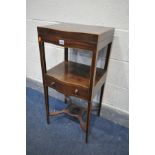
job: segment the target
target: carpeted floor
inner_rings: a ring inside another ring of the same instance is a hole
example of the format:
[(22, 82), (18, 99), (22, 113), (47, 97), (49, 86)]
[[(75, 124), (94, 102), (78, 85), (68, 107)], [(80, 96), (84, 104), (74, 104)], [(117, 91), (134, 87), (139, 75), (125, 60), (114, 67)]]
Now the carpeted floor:
[[(91, 131), (89, 137), (89, 143), (87, 144), (84, 143), (84, 133), (82, 132), (78, 122), (73, 120), (65, 115), (54, 117), (50, 119), (50, 125), (46, 125), (45, 112), (44, 101), (43, 94), (37, 91), (27, 87), (27, 147), (27, 155), (128, 155), (129, 148), (128, 147), (129, 143), (128, 134), (129, 130), (126, 128), (99, 117), (92, 115), (91, 120)], [(64, 103), (56, 99), (50, 98), (50, 102), (52, 107), (56, 109), (62, 109), (65, 105)]]

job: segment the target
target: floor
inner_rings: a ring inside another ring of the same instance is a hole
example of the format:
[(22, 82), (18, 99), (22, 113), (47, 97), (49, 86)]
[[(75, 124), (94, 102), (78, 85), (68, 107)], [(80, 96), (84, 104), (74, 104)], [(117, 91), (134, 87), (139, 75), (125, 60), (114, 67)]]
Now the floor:
[[(97, 117), (96, 115), (92, 115), (91, 120), (91, 129), (89, 137), (89, 143), (87, 144), (84, 143), (84, 137), (85, 135), (81, 129), (78, 122), (70, 117), (65, 115), (58, 116), (56, 117), (50, 118), (50, 123), (49, 125), (46, 123), (44, 101), (43, 94), (31, 88), (27, 87), (27, 91), (26, 95), (27, 99), (27, 121), (26, 119), (27, 125), (27, 155), (129, 155), (129, 129), (109, 121), (101, 117)], [(56, 99), (50, 97), (50, 109), (53, 108), (57, 110), (62, 109), (67, 105), (62, 102)]]

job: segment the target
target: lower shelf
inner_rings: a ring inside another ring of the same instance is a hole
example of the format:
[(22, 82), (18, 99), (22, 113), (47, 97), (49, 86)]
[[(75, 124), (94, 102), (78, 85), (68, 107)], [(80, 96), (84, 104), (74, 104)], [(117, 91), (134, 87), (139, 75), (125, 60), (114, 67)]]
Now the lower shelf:
[[(52, 88), (68, 96), (74, 96), (82, 99), (89, 100), (90, 96), (90, 70), (91, 70), (90, 66), (73, 62), (69, 61), (65, 61), (61, 63), (47, 71), (44, 78), (45, 78), (45, 82), (47, 86)], [(100, 68), (96, 68), (96, 73), (95, 84), (93, 90), (93, 95), (97, 95), (96, 94), (101, 88), (101, 87), (105, 81), (106, 73), (106, 71), (105, 70)]]
[[(79, 86), (83, 88), (89, 88), (90, 84), (90, 70), (91, 70), (90, 66), (70, 61), (65, 61), (61, 63), (52, 68), (47, 71), (47, 75), (50, 77), (52, 77), (57, 80), (63, 82), (61, 83), (66, 83), (72, 85)], [(95, 84), (97, 84), (101, 78), (105, 73), (105, 70), (100, 68), (96, 68), (96, 75)]]

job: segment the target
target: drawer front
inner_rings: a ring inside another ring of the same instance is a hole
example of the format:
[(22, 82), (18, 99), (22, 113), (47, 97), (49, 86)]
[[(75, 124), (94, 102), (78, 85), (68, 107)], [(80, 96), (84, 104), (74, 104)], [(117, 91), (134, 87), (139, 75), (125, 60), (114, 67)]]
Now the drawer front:
[(74, 96), (84, 99), (88, 99), (89, 96), (88, 89), (83, 88), (76, 86), (71, 85), (69, 84), (63, 83), (51, 77), (46, 76), (45, 81), (46, 85), (64, 94), (68, 96)]

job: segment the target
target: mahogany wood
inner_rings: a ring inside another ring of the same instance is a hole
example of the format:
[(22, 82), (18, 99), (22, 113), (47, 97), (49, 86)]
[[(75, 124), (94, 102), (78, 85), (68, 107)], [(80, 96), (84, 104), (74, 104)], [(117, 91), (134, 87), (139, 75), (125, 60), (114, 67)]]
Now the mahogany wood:
[[(111, 42), (112, 42), (114, 30), (115, 29), (101, 26), (84, 25), (78, 24), (64, 23), (60, 23), (58, 24), (51, 25), (45, 26), (39, 26), (38, 29), (38, 35), (46, 42), (52, 43), (58, 45), (66, 47), (79, 48), (89, 50), (94, 50), (96, 51), (98, 45), (98, 50), (102, 48)], [(60, 44), (59, 41), (60, 40), (64, 40), (64, 45)]]
[[(68, 48), (65, 47), (64, 50), (65, 54), (64, 52), (64, 60), (67, 61), (68, 61)], [(67, 97), (65, 94), (65, 101), (64, 99), (65, 103), (67, 103), (66, 97)]]
[[(104, 88), (104, 84), (106, 80), (107, 71), (110, 54), (111, 47), (113, 38), (114, 30), (113, 28), (98, 26), (85, 25), (66, 23), (59, 23), (54, 25), (46, 26), (41, 26), (37, 27), (38, 33), (38, 38), (40, 53), (40, 58), (41, 62), (44, 91), (46, 111), (47, 123), (49, 123), (49, 116), (59, 114), (63, 112), (64, 113), (74, 116), (79, 119), (81, 127), (85, 130), (86, 134), (85, 142), (88, 142), (89, 125), (92, 108), (92, 99), (100, 89), (101, 90), (99, 104), (98, 115), (100, 115), (101, 105), (103, 96)], [(48, 87), (50, 87), (64, 94), (65, 96), (65, 102), (67, 102), (66, 97), (69, 96), (75, 96), (84, 99), (88, 101), (87, 112), (86, 125), (82, 120), (81, 115), (77, 115), (71, 114), (69, 110), (63, 110), (59, 112), (55, 112), (53, 113), (49, 112)], [(64, 62), (61, 63), (52, 68), (47, 71), (46, 68), (45, 51), (44, 46), (44, 42), (50, 43), (64, 47)], [(92, 57), (91, 66), (89, 66), (73, 62), (68, 59), (68, 48), (79, 48), (89, 50), (92, 52)], [(105, 66), (104, 69), (98, 68), (96, 67), (99, 50), (107, 46), (108, 46), (107, 50)]]
[(101, 88), (100, 97), (98, 110), (97, 115), (100, 116), (101, 107), (102, 103), (103, 94), (104, 88), (104, 83)]
[(46, 117), (48, 125), (49, 123), (49, 103), (48, 92), (48, 88), (45, 83), (46, 83), (45, 80), (46, 69), (46, 65), (45, 52), (44, 43), (41, 38), (42, 37), (38, 37), (39, 46), (40, 52), (40, 58), (42, 71), (42, 75), (44, 88), (45, 103), (46, 111)]
[(65, 55), (65, 61), (68, 61), (68, 48), (64, 48), (65, 52), (64, 57)]
[(50, 112), (49, 114), (50, 116), (54, 116), (59, 115), (64, 113), (70, 116), (77, 118), (79, 120), (81, 128), (86, 132), (86, 123), (83, 121), (82, 116), (86, 110), (85, 108), (82, 108), (72, 103), (71, 103), (67, 106), (68, 107), (59, 111)]

